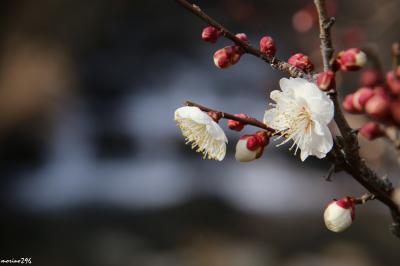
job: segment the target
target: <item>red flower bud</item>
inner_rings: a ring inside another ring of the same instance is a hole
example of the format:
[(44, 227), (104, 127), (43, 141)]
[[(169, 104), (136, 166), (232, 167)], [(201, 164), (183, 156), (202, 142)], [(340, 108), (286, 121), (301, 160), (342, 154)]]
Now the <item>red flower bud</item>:
[(358, 70), (364, 66), (365, 65), (367, 61), (367, 57), (365, 53), (358, 48), (352, 48), (347, 50), (346, 50), (339, 53), (336, 60), (339, 65), (341, 70), (344, 71), (353, 71)]
[(369, 99), (365, 106), (365, 110), (368, 115), (376, 119), (385, 119), (389, 116), (390, 112), (390, 103), (389, 98), (379, 94), (375, 94), (372, 98)]
[(377, 123), (373, 122), (368, 122), (362, 126), (359, 131), (359, 134), (369, 140), (373, 140), (380, 137), (384, 136), (384, 132), (380, 126)]
[(306, 72), (310, 72), (314, 69), (314, 65), (313, 64), (310, 60), (309, 57), (301, 53), (298, 53), (292, 56), (288, 59), (288, 63)]
[(257, 131), (255, 135), (260, 145), (264, 147), (268, 145), (270, 136), (266, 131)]
[(260, 50), (264, 53), (269, 57), (274, 57), (276, 52), (276, 48), (275, 43), (272, 37), (268, 36), (263, 36), (265, 37), (262, 37), (259, 44), (260, 44)]
[(229, 67), (235, 64), (239, 61), (242, 54), (240, 47), (236, 46), (227, 46), (215, 52), (214, 57), (213, 57), (215, 65), (219, 68), (224, 69)]
[(341, 232), (347, 229), (352, 223), (355, 218), (355, 211), (354, 202), (348, 197), (347, 197), (331, 202), (326, 208), (324, 214), (324, 219), (326, 227), (330, 230), (334, 232)]
[(374, 96), (374, 92), (371, 88), (367, 88), (365, 87), (357, 90), (353, 95), (353, 104), (354, 108), (358, 111), (363, 111), (368, 100)]
[(359, 111), (354, 107), (353, 100), (354, 95), (352, 94), (348, 94), (344, 99), (342, 104), (343, 108), (346, 112), (353, 113), (359, 113)]
[[(240, 131), (244, 128), (245, 124), (241, 122), (233, 120), (228, 120), (228, 126), (231, 130)], [(243, 118), (248, 118), (250, 117), (245, 114), (235, 114), (236, 117)]]
[(207, 113), (217, 124), (221, 118), (222, 118), (222, 116), (221, 112), (210, 111)]
[(234, 35), (242, 41), (248, 43), (249, 41), (247, 35), (244, 33), (237, 33), (239, 34)]
[(237, 161), (244, 162), (249, 162), (259, 158), (263, 154), (264, 148), (269, 142), (269, 136), (267, 132), (263, 131), (258, 131), (257, 133), (250, 135), (243, 135), (239, 140), (236, 146), (236, 150), (235, 157)]
[(395, 71), (391, 71), (386, 74), (386, 81), (391, 92), (395, 95), (399, 95), (400, 93), (400, 78), (397, 78), (394, 72)]
[(218, 39), (220, 35), (219, 30), (212, 26), (207, 26), (209, 27), (204, 28), (202, 32), (202, 37), (203, 41), (213, 43), (215, 43)]
[(327, 71), (325, 72), (319, 73), (317, 76), (317, 81), (316, 81), (319, 88), (323, 91), (327, 91), (335, 88), (335, 73), (332, 71)]
[(360, 78), (360, 82), (362, 86), (371, 87), (378, 85), (378, 84), (382, 83), (382, 77), (380, 73), (380, 72), (375, 69), (369, 69), (362, 72)]

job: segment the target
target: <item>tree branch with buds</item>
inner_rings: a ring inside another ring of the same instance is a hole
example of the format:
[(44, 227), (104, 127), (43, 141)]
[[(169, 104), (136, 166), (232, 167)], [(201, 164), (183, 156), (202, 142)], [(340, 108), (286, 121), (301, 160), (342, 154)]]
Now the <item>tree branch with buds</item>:
[[(339, 70), (346, 71), (359, 70), (366, 62), (366, 56), (360, 49), (354, 48), (341, 52), (334, 58), (334, 50), (330, 31), (336, 19), (327, 17), (324, 0), (314, 0), (319, 17), (320, 38), (324, 72), (316, 75), (312, 73), (313, 66), (308, 57), (302, 54), (295, 54), (286, 62), (275, 58), (275, 48), (273, 40), (267, 35), (260, 40), (260, 50), (250, 45), (245, 34), (234, 34), (201, 10), (198, 6), (191, 4), (185, 0), (175, 0), (182, 6), (208, 24), (210, 26), (203, 30), (202, 39), (214, 43), (220, 35), (230, 40), (236, 45), (218, 50), (214, 55), (214, 63), (221, 68), (226, 68), (238, 62), (242, 54), (246, 53), (257, 57), (269, 64), (272, 68), (280, 70), (294, 78), (302, 78), (317, 84), (321, 91), (327, 92), (333, 104), (334, 110), (333, 116), (341, 134), (335, 138), (333, 147), (324, 153), (333, 164), (327, 178), (328, 180), (334, 172), (344, 170), (370, 192), (360, 198), (347, 197), (335, 202), (331, 209), (324, 212), (328, 218), (327, 226), (334, 231), (344, 230), (354, 218), (354, 205), (364, 203), (375, 198), (383, 203), (390, 209), (393, 218), (392, 231), (400, 238), (400, 212), (399, 207), (391, 197), (393, 186), (389, 180), (380, 178), (365, 163), (359, 153), (359, 146), (356, 132), (349, 125), (341, 109), (335, 84), (335, 72)], [(246, 135), (241, 138), (236, 148), (247, 147), (246, 160), (257, 158), (262, 154), (263, 148), (268, 142), (270, 136), (276, 134), (289, 139), (294, 137), (297, 133), (289, 128), (278, 132), (268, 125), (245, 115), (235, 115), (219, 111), (188, 101), (184, 104), (207, 113), (217, 122), (221, 118), (226, 118), (241, 124), (241, 127), (231, 127), (239, 132), (244, 125), (252, 125), (265, 130), (263, 134)], [(353, 111), (364, 110), (365, 103), (371, 98), (370, 102), (371, 108), (367, 108), (367, 112), (377, 117), (376, 106), (382, 102), (382, 96), (377, 100), (372, 97), (376, 92), (371, 94), (369, 90), (364, 90), (350, 98), (346, 97), (345, 101), (351, 101), (344, 108)], [(215, 127), (208, 119), (198, 117), (190, 111), (177, 118), (185, 136), (189, 136), (189, 141), (200, 142), (200, 148), (203, 152), (209, 140), (199, 139), (199, 135), (194, 133), (188, 126), (193, 124), (186, 116), (193, 116), (194, 122), (202, 124), (193, 126), (200, 129), (203, 122)], [(224, 136), (217, 136), (215, 143), (205, 154), (214, 153), (219, 161), (221, 157), (221, 151), (214, 147), (222, 147)], [(346, 226), (339, 228), (335, 225), (330, 224), (329, 219), (343, 215)], [(299, 117), (306, 119), (308, 114), (304, 110), (300, 109)], [(302, 81), (287, 81), (302, 84)], [(275, 94), (275, 100), (282, 96)], [(311, 155), (319, 155), (318, 151)], [(353, 106), (356, 100), (357, 106)], [(268, 132), (269, 137), (264, 134)], [(205, 139), (209, 137), (205, 135)], [(243, 157), (243, 153), (239, 156)]]

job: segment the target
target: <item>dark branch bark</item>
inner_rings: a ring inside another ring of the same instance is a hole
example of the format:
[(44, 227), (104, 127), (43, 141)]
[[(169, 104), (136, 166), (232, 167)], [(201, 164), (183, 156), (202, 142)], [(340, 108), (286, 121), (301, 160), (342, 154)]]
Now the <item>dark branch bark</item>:
[[(347, 172), (370, 192), (376, 196), (376, 198), (386, 205), (390, 209), (394, 222), (391, 227), (392, 232), (397, 236), (400, 237), (400, 213), (399, 206), (392, 200), (391, 195), (393, 188), (391, 183), (387, 180), (383, 180), (376, 175), (365, 163), (363, 159), (360, 157), (358, 149), (359, 146), (357, 136), (348, 124), (340, 108), (336, 91), (330, 94), (335, 106), (335, 114), (334, 119), (343, 137), (343, 146), (345, 162), (342, 166), (346, 172)], [(331, 39), (330, 29), (333, 24), (332, 19), (327, 18), (325, 7), (325, 0), (314, 0), (315, 5), (319, 16), (321, 46), (321, 50), (324, 66), (324, 71), (333, 69), (330, 64), (334, 51)]]

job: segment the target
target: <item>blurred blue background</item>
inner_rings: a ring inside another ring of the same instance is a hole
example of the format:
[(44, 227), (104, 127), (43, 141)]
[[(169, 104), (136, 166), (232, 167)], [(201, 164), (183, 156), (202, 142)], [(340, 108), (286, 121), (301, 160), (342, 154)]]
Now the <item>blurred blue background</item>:
[[(309, 159), (303, 164), (284, 147), (276, 148), (274, 142), (268, 146), (262, 158), (249, 164), (237, 163), (234, 158), (234, 145), (240, 135), (225, 130), (229, 139), (228, 152), (224, 162), (203, 160), (186, 145), (173, 119), (174, 110), (188, 99), (231, 113), (245, 113), (261, 119), (267, 105), (270, 91), (277, 88), (281, 73), (272, 69), (256, 58), (245, 55), (237, 65), (222, 71), (213, 66), (212, 56), (215, 50), (230, 43), (223, 39), (213, 46), (202, 42), (200, 36), (204, 23), (172, 1), (75, 1), (59, 0), (21, 1), (2, 1), (0, 21), (0, 118), (1, 234), (0, 259), (31, 257), (35, 265), (194, 265), (230, 266), (287, 265), (397, 265), (399, 241), (388, 231), (391, 216), (380, 202), (372, 202), (358, 208), (354, 225), (345, 233), (333, 234), (324, 227), (322, 215), (325, 205), (334, 198), (365, 193), (364, 189), (344, 173), (335, 175), (331, 184), (323, 179), (330, 165), (324, 160)], [(266, 33), (276, 39), (279, 58), (286, 59), (293, 53), (302, 52), (309, 55), (320, 70), (319, 39), (311, 0), (298, 1), (222, 0), (218, 1), (196, 1), (202, 8), (233, 31), (247, 33), (254, 46)], [(398, 33), (400, 2), (395, 0), (351, 0), (328, 1), (329, 12), (337, 18), (333, 42), (338, 50), (355, 46), (368, 48), (378, 52), (386, 69), (390, 68), (389, 44), (399, 39)], [(394, 151), (383, 141), (366, 142), (361, 139), (363, 154), (370, 165), (382, 176), (387, 174), (397, 185), (399, 173)], [(339, 77), (342, 92), (357, 89), (358, 73)], [(348, 116), (355, 127), (364, 121), (361, 116)], [(255, 128), (246, 128), (244, 132), (253, 132)]]

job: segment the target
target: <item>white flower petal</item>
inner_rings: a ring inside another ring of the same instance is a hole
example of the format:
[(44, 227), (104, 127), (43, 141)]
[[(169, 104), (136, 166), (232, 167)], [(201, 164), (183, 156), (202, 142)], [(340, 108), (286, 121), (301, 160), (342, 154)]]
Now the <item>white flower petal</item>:
[(292, 139), (295, 144), (291, 147), (297, 146), (295, 153), (299, 147), (301, 151), (301, 160), (304, 161), (307, 157), (311, 155), (323, 158), (331, 149), (333, 145), (333, 139), (327, 124), (332, 120), (334, 112), (334, 107), (330, 98), (313, 83), (301, 78), (289, 78), (291, 79), (281, 78), (280, 83), (282, 92), (276, 91), (271, 92), (271, 97), (276, 103), (273, 108), (266, 111), (264, 117), (264, 122), (270, 127), (276, 130), (278, 135), (284, 136), (286, 139), (283, 144)]
[(182, 131), (182, 132), (188, 143), (192, 143), (192, 149), (196, 149), (196, 151), (203, 153), (205, 159), (206, 158), (222, 161), (225, 156), (226, 152), (226, 143), (228, 142), (224, 132), (216, 122), (204, 112), (197, 107), (192, 107), (187, 106), (176, 109), (175, 113), (175, 119)]

